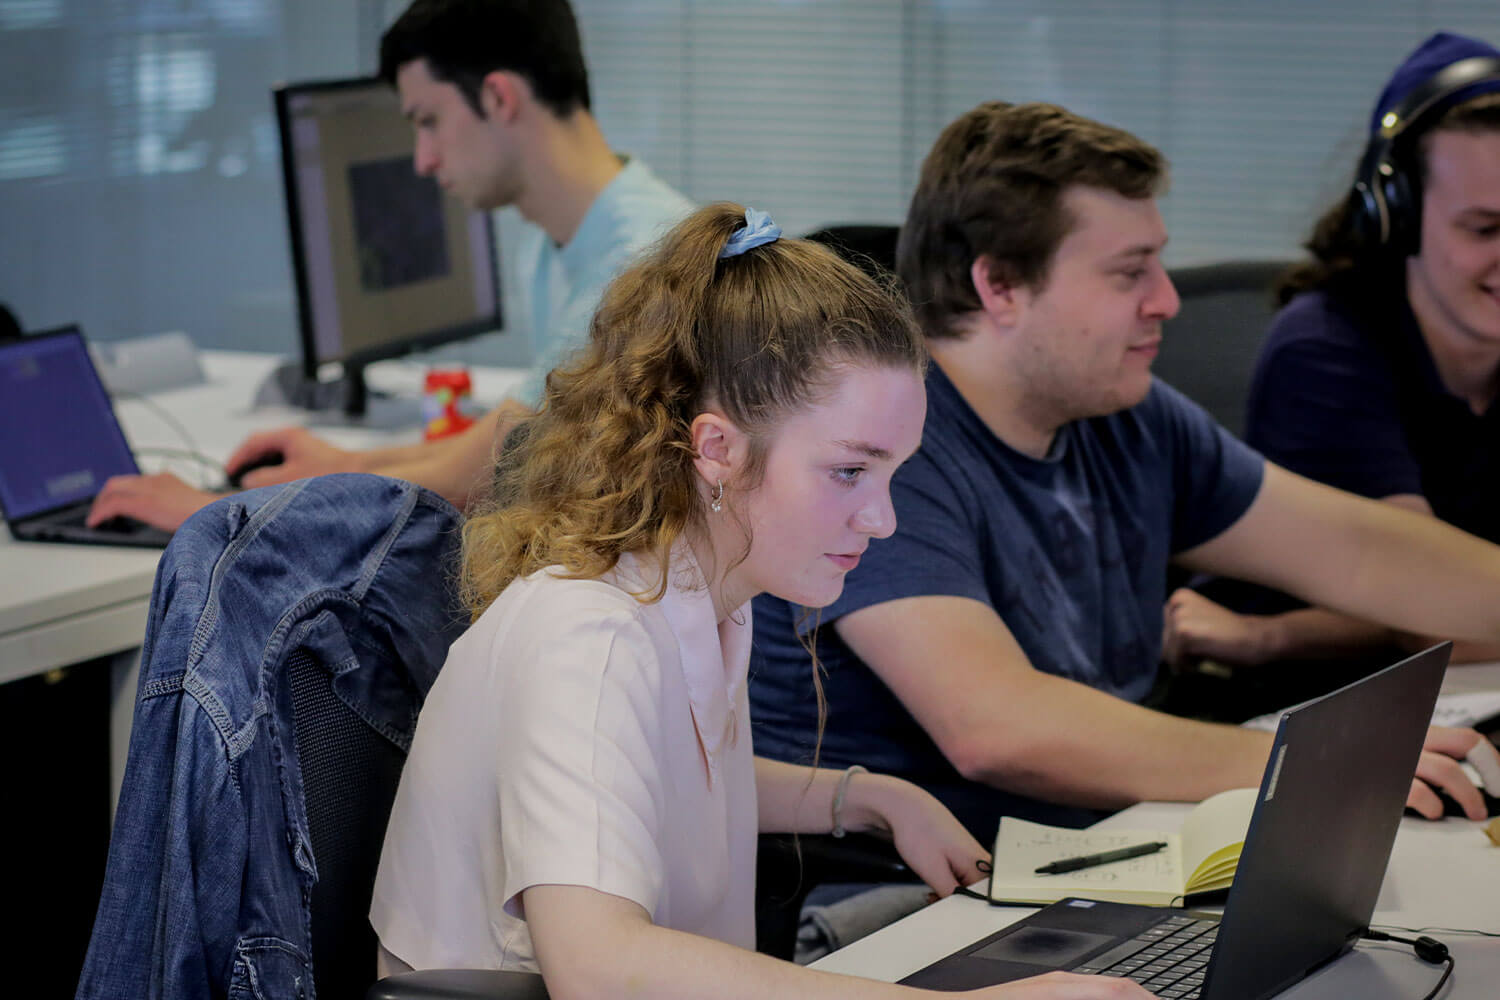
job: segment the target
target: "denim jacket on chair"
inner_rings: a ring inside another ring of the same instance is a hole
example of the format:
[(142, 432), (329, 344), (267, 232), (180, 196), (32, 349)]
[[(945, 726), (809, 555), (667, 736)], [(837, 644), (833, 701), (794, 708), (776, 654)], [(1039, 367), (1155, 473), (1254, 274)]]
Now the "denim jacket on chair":
[(408, 748), (420, 704), (464, 622), (450, 596), (459, 513), (442, 499), (409, 483), (367, 475), (335, 475), (229, 496), (198, 512), (179, 530), (161, 560), (153, 591), (123, 786), (110, 845), (104, 887), (77, 995), (81, 1000), (311, 997), (310, 894), (316, 875), (292, 737), (290, 694), (280, 682), (286, 659), (300, 646), (332, 669), (337, 696), (402, 749)]

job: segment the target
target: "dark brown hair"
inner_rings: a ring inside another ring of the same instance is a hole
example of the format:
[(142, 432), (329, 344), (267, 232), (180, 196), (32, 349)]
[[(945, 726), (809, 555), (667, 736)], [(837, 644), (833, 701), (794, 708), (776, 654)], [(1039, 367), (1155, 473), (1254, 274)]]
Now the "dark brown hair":
[(1073, 224), (1061, 201), (1066, 190), (1075, 184), (1096, 187), (1137, 199), (1158, 195), (1166, 183), (1166, 161), (1156, 149), (1128, 132), (1084, 118), (1055, 105), (987, 102), (962, 115), (944, 129), (924, 162), (897, 248), (897, 266), (920, 324), (928, 337), (958, 336), (953, 320), (981, 307), (971, 279), (971, 264), (981, 256), (989, 256), (1008, 281), (1036, 289), (1044, 285), (1054, 254)]
[[(1347, 195), (1324, 213), (1315, 224), (1304, 246), (1313, 258), (1295, 265), (1276, 283), (1275, 300), (1282, 306), (1304, 291), (1325, 290), (1362, 300), (1385, 299), (1381, 293), (1404, 287), (1403, 263), (1406, 251), (1381, 244), (1354, 222), (1353, 202)], [(1419, 213), (1429, 168), (1428, 159), (1432, 136), (1438, 132), (1500, 133), (1500, 94), (1487, 94), (1449, 109), (1430, 126), (1391, 151), (1411, 182), (1411, 195)]]
[(394, 87), (398, 71), (406, 64), (424, 59), (433, 79), (455, 85), (476, 114), (484, 116), (479, 96), (483, 77), (496, 70), (509, 70), (526, 79), (538, 101), (560, 118), (590, 107), (589, 83), (577, 22), (567, 0), (415, 0), (381, 36), (378, 76)]

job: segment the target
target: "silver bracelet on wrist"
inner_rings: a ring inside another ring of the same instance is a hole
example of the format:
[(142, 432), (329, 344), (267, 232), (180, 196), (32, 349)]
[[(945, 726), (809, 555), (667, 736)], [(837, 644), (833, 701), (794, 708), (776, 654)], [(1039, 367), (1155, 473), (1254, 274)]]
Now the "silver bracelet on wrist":
[(866, 767), (856, 764), (847, 768), (840, 777), (832, 802), (832, 826), (831, 833), (834, 838), (843, 838), (847, 832), (843, 825), (842, 812), (845, 798), (850, 781), (855, 774), (869, 773)]

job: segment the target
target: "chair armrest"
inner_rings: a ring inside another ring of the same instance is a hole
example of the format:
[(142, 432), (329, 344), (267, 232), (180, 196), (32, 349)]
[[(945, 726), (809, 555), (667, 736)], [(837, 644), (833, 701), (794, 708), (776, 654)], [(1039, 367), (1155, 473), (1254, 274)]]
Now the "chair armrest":
[(764, 866), (781, 865), (786, 876), (809, 887), (825, 883), (856, 882), (884, 883), (918, 881), (917, 876), (906, 865), (889, 839), (867, 834), (854, 834), (841, 838), (825, 835), (761, 834), (758, 846)]
[(366, 994), (365, 1000), (482, 1000), (547, 1000), (548, 993), (540, 974), (520, 971), (446, 969), (442, 970), (424, 970), (394, 975), (377, 981)]
[(890, 841), (866, 834), (854, 834), (840, 839), (827, 835), (760, 834), (758, 845), (756, 888), (757, 949), (765, 953), (791, 961), (795, 952), (799, 917), (805, 897), (812, 888), (823, 883), (881, 883), (918, 881), (916, 875), (903, 863)]

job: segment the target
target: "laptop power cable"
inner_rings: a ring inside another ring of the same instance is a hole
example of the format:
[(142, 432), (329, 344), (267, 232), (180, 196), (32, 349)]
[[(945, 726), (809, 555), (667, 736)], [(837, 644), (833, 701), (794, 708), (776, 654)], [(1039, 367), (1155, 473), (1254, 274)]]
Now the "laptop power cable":
[(1366, 929), (1362, 936), (1366, 939), (1376, 941), (1388, 941), (1412, 945), (1417, 957), (1431, 964), (1445, 963), (1446, 967), (1437, 983), (1421, 1000), (1432, 1000), (1439, 993), (1450, 977), (1455, 967), (1455, 961), (1446, 945), (1434, 938), (1424, 935), (1414, 938), (1401, 937), (1381, 931)]

